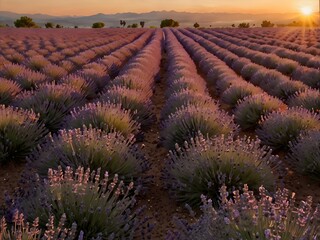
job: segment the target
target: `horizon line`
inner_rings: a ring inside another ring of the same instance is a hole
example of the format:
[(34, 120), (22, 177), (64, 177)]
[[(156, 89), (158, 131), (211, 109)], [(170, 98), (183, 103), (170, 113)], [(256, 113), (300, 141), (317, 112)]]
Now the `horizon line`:
[[(167, 10), (156, 10), (144, 12), (134, 12), (128, 11), (130, 12), (124, 12), (108, 13), (98, 12), (94, 14), (84, 15), (71, 15), (73, 14), (67, 15), (54, 15), (45, 13), (35, 12), (34, 13), (28, 12), (30, 13), (22, 12), (24, 13), (19, 12), (15, 12), (7, 10), (1, 10), (0, 12), (5, 12), (12, 13), (20, 15), (32, 14), (33, 15), (45, 15), (55, 17), (71, 17), (88, 16), (92, 16), (100, 14), (108, 15), (125, 14), (140, 14), (156, 12), (172, 12), (181, 13), (200, 14), (248, 14), (252, 15), (277, 14), (296, 14), (299, 12), (283, 12), (285, 13), (275, 12), (262, 13), (256, 12), (258, 13), (250, 12), (233, 12), (235, 11), (229, 12), (224, 11), (208, 12), (191, 12), (187, 11)], [(313, 12), (316, 13), (318, 12)]]

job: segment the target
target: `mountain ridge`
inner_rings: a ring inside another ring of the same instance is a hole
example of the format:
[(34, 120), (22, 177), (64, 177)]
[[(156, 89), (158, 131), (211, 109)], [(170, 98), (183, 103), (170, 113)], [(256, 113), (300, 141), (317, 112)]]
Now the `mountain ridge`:
[(253, 24), (257, 24), (264, 20), (270, 20), (276, 23), (286, 23), (296, 19), (296, 14), (290, 13), (253, 14), (235, 13), (224, 13), (220, 12), (204, 13), (180, 12), (173, 10), (169, 11), (163, 10), (165, 11), (154, 11), (143, 13), (136, 13), (132, 12), (109, 14), (101, 13), (85, 16), (55, 16), (41, 13), (33, 14), (24, 14), (7, 11), (0, 11), (0, 23), (13, 26), (13, 21), (22, 16), (29, 16), (42, 27), (48, 21), (63, 25), (66, 27), (72, 27), (76, 25), (80, 27), (91, 27), (92, 23), (100, 21), (105, 22), (108, 27), (119, 27), (120, 20), (125, 20), (127, 24), (138, 23), (141, 21), (145, 21), (146, 27), (151, 26), (159, 26), (162, 19), (169, 18), (177, 20), (180, 24), (180, 26), (185, 27), (192, 26), (194, 22), (198, 22), (202, 26), (210, 26), (221, 27), (230, 26), (231, 23), (249, 22)]

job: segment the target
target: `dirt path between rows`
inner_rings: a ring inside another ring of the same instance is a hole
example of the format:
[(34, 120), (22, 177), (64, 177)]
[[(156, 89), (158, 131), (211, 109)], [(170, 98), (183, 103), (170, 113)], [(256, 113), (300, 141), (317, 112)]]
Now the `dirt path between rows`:
[(166, 80), (166, 54), (163, 53), (161, 65), (160, 76), (156, 83), (155, 91), (151, 99), (154, 105), (154, 112), (156, 115), (157, 120), (152, 125), (148, 131), (144, 135), (145, 137), (143, 143), (145, 146), (143, 150), (151, 164), (151, 168), (146, 174), (153, 177), (153, 181), (148, 188), (145, 195), (139, 199), (139, 205), (141, 206), (145, 205), (147, 207), (145, 214), (151, 218), (149, 222), (156, 225), (151, 233), (151, 239), (164, 239), (167, 234), (168, 230), (173, 229), (175, 225), (174, 223), (173, 216), (176, 215), (184, 218), (188, 215), (186, 210), (183, 206), (179, 206), (174, 199), (170, 198), (168, 191), (164, 187), (163, 181), (161, 179), (161, 172), (165, 165), (165, 163), (168, 152), (165, 148), (161, 146), (160, 135), (160, 114), (166, 100), (165, 98)]

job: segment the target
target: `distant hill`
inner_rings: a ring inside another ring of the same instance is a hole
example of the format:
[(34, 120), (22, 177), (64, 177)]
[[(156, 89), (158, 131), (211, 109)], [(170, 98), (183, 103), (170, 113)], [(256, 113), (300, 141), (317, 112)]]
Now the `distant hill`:
[(230, 13), (193, 13), (187, 12), (165, 11), (156, 11), (145, 13), (135, 13), (127, 12), (129, 13), (106, 14), (101, 13), (89, 16), (53, 16), (42, 14), (20, 14), (4, 11), (0, 11), (0, 23), (12, 26), (14, 21), (21, 16), (29, 16), (37, 23), (42, 26), (48, 21), (68, 27), (72, 27), (76, 25), (80, 27), (90, 27), (92, 23), (100, 21), (105, 23), (107, 27), (119, 27), (120, 20), (125, 20), (127, 24), (138, 23), (141, 21), (145, 21), (145, 26), (159, 26), (162, 19), (172, 18), (178, 21), (182, 27), (191, 27), (197, 21), (201, 26), (206, 27), (212, 26), (213, 27), (222, 27), (229, 26), (234, 23), (237, 24), (244, 21), (252, 23), (259, 24), (266, 19), (276, 23), (289, 23), (296, 19), (296, 15), (291, 13), (287, 14), (252, 14)]

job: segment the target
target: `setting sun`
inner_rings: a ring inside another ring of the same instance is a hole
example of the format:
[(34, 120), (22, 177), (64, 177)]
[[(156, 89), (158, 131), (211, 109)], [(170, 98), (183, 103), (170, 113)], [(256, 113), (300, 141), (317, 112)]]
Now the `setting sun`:
[(301, 13), (306, 16), (310, 16), (311, 15), (313, 11), (311, 7), (307, 6), (301, 8)]

